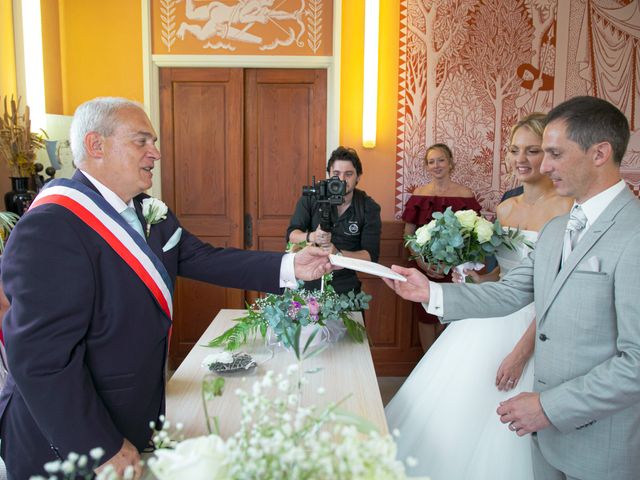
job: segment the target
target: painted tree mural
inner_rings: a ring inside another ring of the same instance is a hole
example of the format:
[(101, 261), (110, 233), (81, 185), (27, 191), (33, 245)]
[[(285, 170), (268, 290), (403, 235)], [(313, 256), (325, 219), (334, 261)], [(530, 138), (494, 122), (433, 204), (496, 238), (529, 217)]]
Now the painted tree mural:
[(533, 30), (524, 0), (519, 1), (509, 9), (504, 9), (502, 0), (482, 0), (474, 10), (471, 16), (468, 32), (468, 42), (462, 52), (461, 56), (465, 69), (469, 72), (482, 95), (481, 99), (483, 107), (489, 107), (494, 120), (493, 133), (494, 137), (491, 185), (492, 190), (499, 191), (500, 181), (503, 134), (503, 112), (509, 108), (506, 102), (513, 99), (517, 93), (520, 85), (516, 71), (518, 66), (531, 58), (531, 38)]
[(415, 9), (410, 16), (409, 28), (419, 49), (424, 49), (423, 57), (426, 61), (426, 68), (424, 77), (426, 96), (426, 117), (425, 142), (427, 146), (434, 143), (435, 125), (437, 102), (448, 75), (450, 61), (456, 54), (463, 42), (468, 14), (473, 2), (469, 0), (426, 0), (422, 2), (415, 2)]
[[(503, 160), (510, 127), (520, 118), (533, 111), (548, 111), (556, 104), (574, 95), (590, 94), (606, 98), (621, 108), (632, 122), (632, 136), (628, 152), (623, 163), (623, 176), (636, 192), (640, 193), (640, 75), (640, 3), (636, 0), (401, 0), (400, 61), (398, 116), (396, 216), (400, 215), (406, 201), (414, 189), (430, 180), (423, 167), (422, 160), (426, 147), (436, 141), (445, 142), (452, 148), (456, 162), (453, 178), (473, 189), (486, 211), (493, 211), (503, 191), (513, 186), (513, 181), (507, 174)], [(562, 44), (556, 41), (558, 31), (565, 36)]]

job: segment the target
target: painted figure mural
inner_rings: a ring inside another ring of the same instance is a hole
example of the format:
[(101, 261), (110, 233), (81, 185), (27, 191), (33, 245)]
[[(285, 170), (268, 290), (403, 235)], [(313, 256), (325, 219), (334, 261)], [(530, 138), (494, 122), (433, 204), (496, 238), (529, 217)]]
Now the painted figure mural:
[(301, 55), (330, 54), (325, 49), (330, 47), (330, 32), (323, 32), (323, 24), (331, 25), (332, 1), (328, 0), (192, 0), (155, 0), (153, 4), (154, 26), (154, 53), (227, 54), (231, 52), (243, 54), (296, 54)]

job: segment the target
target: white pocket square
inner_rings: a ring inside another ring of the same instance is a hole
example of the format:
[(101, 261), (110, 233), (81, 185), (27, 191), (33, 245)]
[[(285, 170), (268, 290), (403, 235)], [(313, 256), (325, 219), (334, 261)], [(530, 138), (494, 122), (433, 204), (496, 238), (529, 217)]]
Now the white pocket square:
[(173, 234), (162, 248), (162, 252), (166, 252), (175, 246), (179, 241), (181, 237), (182, 232), (182, 228), (179, 227)]
[(595, 256), (591, 256), (583, 262), (581, 262), (578, 268), (579, 270), (591, 272), (600, 272), (600, 260)]

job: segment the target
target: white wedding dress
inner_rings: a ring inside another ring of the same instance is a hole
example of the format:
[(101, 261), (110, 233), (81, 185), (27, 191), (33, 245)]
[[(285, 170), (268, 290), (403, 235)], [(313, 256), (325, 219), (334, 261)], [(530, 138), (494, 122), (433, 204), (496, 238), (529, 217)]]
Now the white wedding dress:
[[(390, 432), (398, 429), (398, 459), (405, 461), (408, 456), (418, 460), (416, 467), (407, 467), (407, 473), (412, 476), (429, 476), (431, 480), (533, 480), (530, 447), (530, 436), (519, 437), (500, 422), (496, 410), (500, 402), (523, 391), (532, 391), (533, 379), (533, 361), (528, 363), (516, 388), (506, 392), (500, 392), (495, 385), (496, 372), (501, 362), (514, 347), (534, 318), (534, 309), (532, 304), (508, 316), (499, 318), (469, 319), (452, 322), (426, 353), (385, 409)], [(531, 249), (522, 245), (515, 251), (502, 248), (496, 256), (503, 274), (518, 263)], [(533, 243), (538, 233), (525, 231), (526, 238)]]

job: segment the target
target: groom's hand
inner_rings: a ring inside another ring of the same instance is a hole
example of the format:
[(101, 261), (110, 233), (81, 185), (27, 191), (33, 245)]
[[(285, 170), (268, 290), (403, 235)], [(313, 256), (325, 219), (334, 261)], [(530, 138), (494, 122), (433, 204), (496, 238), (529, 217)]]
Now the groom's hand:
[(539, 393), (524, 392), (501, 403), (497, 410), (498, 414), (502, 423), (509, 424), (509, 429), (514, 432), (519, 436), (523, 436), (529, 433), (536, 432), (545, 428), (549, 427), (551, 423), (544, 412), (539, 399)]
[(415, 268), (404, 268), (399, 266), (393, 265), (391, 269), (407, 278), (406, 282), (384, 278), (383, 281), (399, 295), (405, 299), (416, 302), (429, 302), (429, 279)]
[(325, 250), (319, 247), (308, 246), (295, 254), (294, 261), (294, 267), (295, 277), (299, 280), (309, 281), (317, 279), (328, 273), (334, 269), (329, 260), (330, 251)]

